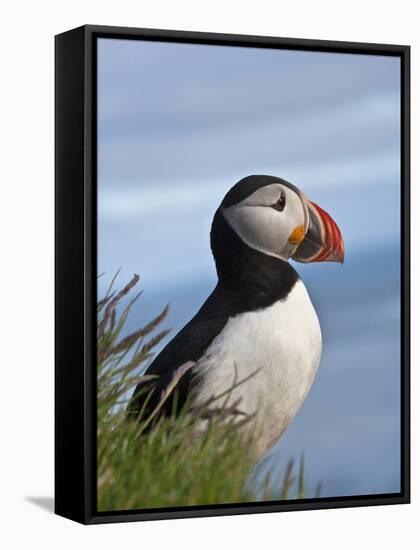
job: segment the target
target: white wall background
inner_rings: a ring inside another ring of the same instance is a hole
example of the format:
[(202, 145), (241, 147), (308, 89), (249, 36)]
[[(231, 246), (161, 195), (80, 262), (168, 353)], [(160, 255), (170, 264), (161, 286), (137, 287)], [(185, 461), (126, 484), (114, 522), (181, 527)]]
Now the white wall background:
[(0, 214), (1, 302), (0, 317), (2, 342), (1, 359), (0, 545), (4, 548), (100, 548), (155, 547), (215, 549), (230, 548), (298, 547), (355, 549), (380, 548), (419, 548), (418, 516), (420, 511), (419, 438), (418, 362), (419, 344), (415, 336), (419, 321), (419, 256), (416, 235), (420, 230), (418, 218), (413, 220), (413, 423), (413, 505), (140, 523), (84, 527), (53, 515), (44, 508), (53, 494), (53, 35), (85, 23), (327, 39), (412, 44), (412, 89), (413, 213), (419, 207), (420, 195), (417, 185), (419, 166), (415, 152), (419, 150), (419, 71), (418, 50), (420, 42), (415, 1), (401, 0), (397, 3), (383, 0), (353, 0), (350, 4), (329, 0), (282, 2), (277, 1), (158, 0), (152, 3), (126, 1), (108, 2), (101, 0), (63, 2), (40, 0), (6, 3), (2, 8), (0, 114), (2, 148)]

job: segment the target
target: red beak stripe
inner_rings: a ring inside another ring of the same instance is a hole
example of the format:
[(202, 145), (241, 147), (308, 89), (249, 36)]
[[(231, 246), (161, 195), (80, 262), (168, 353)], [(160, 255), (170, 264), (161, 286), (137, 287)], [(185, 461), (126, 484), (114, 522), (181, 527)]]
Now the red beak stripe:
[(344, 242), (340, 230), (335, 222), (328, 213), (315, 203), (310, 200), (310, 204), (314, 207), (320, 221), (321, 228), (323, 235), (323, 246), (318, 255), (312, 259), (313, 262), (330, 261), (334, 261), (342, 263), (344, 262)]

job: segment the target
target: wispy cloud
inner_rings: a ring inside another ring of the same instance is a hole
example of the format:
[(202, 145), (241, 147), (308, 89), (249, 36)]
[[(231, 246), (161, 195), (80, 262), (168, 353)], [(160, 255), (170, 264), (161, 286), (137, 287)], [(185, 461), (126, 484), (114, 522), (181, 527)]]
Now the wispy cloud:
[(311, 169), (313, 164), (342, 161), (357, 164), (373, 154), (379, 159), (381, 153), (389, 156), (398, 154), (399, 94), (398, 59), (383, 57), (250, 49), (149, 43), (103, 40), (100, 47), (99, 80), (99, 166), (102, 186), (114, 186), (116, 181), (125, 185), (143, 186), (159, 184), (176, 185), (184, 181), (194, 181), (196, 185), (241, 174), (299, 165), (303, 169)]
[[(170, 211), (181, 218), (185, 213), (198, 208), (203, 214), (209, 210), (214, 212), (223, 197), (236, 180), (224, 177), (216, 180), (204, 180), (199, 182), (187, 181), (178, 181), (169, 186), (165, 184), (141, 185), (135, 178), (129, 183), (124, 179), (120, 185), (115, 179), (113, 185), (106, 186), (101, 192), (99, 203), (100, 213), (103, 221), (128, 221), (133, 218), (137, 219), (141, 216), (153, 217), (158, 212)], [(327, 189), (335, 190), (347, 188), (390, 185), (394, 187), (400, 176), (400, 159), (391, 153), (387, 155), (383, 153), (360, 159), (356, 162), (350, 159), (337, 160), (333, 158), (330, 162), (316, 162), (309, 166), (296, 163), (279, 166), (267, 167), (266, 173), (280, 176), (292, 181), (307, 193), (315, 193)], [(249, 174), (243, 171), (243, 176)]]

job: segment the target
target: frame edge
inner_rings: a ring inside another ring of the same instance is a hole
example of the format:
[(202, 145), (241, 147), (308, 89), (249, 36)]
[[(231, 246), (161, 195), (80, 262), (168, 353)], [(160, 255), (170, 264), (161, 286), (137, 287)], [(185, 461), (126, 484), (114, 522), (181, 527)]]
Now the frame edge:
[(84, 300), (84, 208), (85, 146), (84, 142), (85, 76), (84, 72), (85, 62), (84, 26), (55, 36), (55, 385), (55, 513), (81, 523), (86, 523), (85, 472), (85, 385), (84, 381), (85, 371), (84, 351), (85, 341)]

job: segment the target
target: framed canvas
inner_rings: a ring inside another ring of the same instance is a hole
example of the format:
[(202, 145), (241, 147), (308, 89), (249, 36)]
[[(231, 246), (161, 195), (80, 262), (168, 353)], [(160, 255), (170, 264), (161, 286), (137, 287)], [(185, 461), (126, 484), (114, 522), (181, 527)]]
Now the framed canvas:
[(110, 522), (409, 503), (409, 46), (93, 26), (84, 26), (56, 36), (56, 260), (55, 513), (86, 524)]

